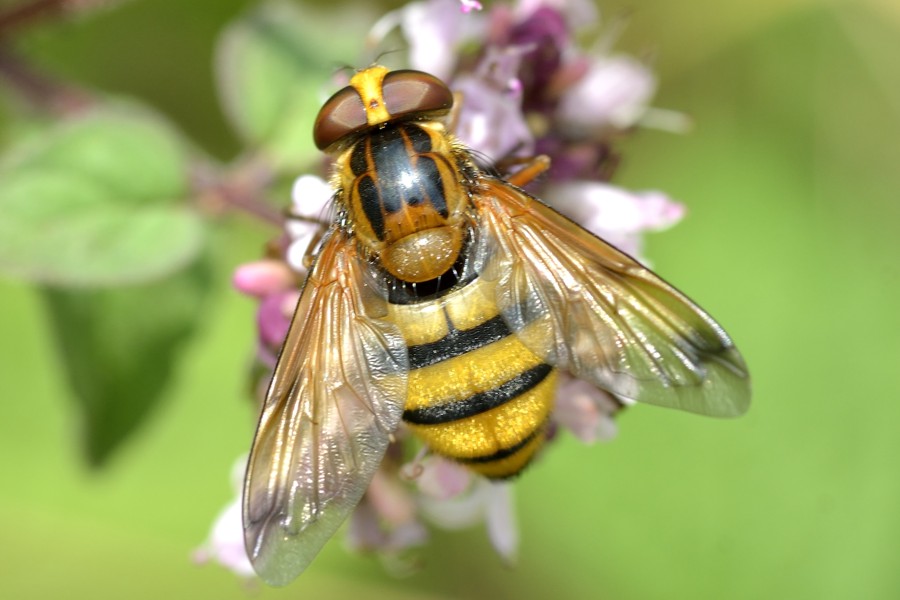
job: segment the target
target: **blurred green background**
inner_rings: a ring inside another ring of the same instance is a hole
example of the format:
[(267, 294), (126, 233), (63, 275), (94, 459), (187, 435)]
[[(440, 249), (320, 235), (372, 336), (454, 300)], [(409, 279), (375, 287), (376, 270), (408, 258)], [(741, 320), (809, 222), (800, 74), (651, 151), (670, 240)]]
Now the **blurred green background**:
[[(216, 286), (200, 335), (188, 347), (164, 403), (103, 471), (88, 470), (80, 456), (77, 422), (39, 295), (23, 283), (0, 281), (0, 597), (5, 598), (406, 598), (895, 598), (900, 596), (900, 309), (900, 5), (895, 1), (758, 0), (751, 2), (619, 0), (600, 3), (604, 14), (631, 14), (620, 47), (636, 54), (653, 51), (662, 87), (654, 105), (690, 113), (697, 128), (686, 136), (646, 131), (628, 141), (618, 183), (637, 189), (659, 188), (688, 205), (685, 222), (648, 240), (648, 252), (659, 272), (699, 301), (727, 327), (745, 354), (754, 379), (754, 405), (744, 419), (723, 422), (639, 406), (621, 418), (619, 439), (589, 449), (567, 436), (516, 484), (522, 541), (518, 567), (508, 570), (494, 555), (482, 529), (437, 534), (422, 554), (422, 570), (397, 580), (371, 558), (349, 554), (335, 540), (298, 582), (280, 591), (246, 585), (216, 565), (195, 566), (190, 553), (204, 540), (213, 517), (232, 496), (227, 473), (251, 440), (254, 418), (243, 393), (254, 345), (253, 304), (230, 289), (230, 271), (239, 263), (257, 257), (271, 231), (238, 219), (225, 220), (214, 235)], [(109, 92), (141, 96), (181, 125), (207, 150), (225, 159), (238, 150), (215, 101), (211, 64), (214, 41), (221, 28), (251, 3), (234, 0), (136, 0), (98, 14), (32, 29), (19, 47), (48, 71)], [(334, 34), (352, 37), (367, 25), (362, 18)]]

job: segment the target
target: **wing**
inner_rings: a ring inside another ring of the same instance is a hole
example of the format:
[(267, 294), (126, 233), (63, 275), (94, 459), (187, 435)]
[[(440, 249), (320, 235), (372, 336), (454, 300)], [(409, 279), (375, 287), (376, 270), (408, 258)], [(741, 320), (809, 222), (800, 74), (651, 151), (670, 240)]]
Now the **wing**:
[(244, 487), (244, 529), (247, 552), (258, 574), (270, 585), (285, 585), (302, 572), (358, 503), (382, 459), (391, 435), (400, 421), (406, 395), (407, 349), (398, 328), (379, 319), (385, 307), (382, 299), (364, 296), (369, 287), (363, 284), (367, 266), (358, 256), (354, 244), (342, 231), (334, 230), (324, 245), (304, 287), (267, 394), (250, 455)]
[(483, 277), (497, 282), (496, 295), (503, 317), (527, 347), (547, 361), (607, 390), (633, 400), (719, 417), (739, 416), (747, 410), (751, 392), (746, 364), (721, 326), (688, 298), (640, 264), (534, 198), (499, 180), (488, 179), (473, 199), (480, 217), (484, 256)]

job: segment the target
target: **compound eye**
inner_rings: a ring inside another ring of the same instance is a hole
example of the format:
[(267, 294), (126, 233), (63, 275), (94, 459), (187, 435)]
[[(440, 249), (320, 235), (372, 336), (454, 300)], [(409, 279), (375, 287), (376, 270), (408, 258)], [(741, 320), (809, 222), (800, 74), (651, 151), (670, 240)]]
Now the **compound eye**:
[(387, 73), (382, 84), (384, 103), (392, 118), (418, 113), (424, 113), (447, 112), (453, 105), (453, 96), (449, 88), (439, 79), (429, 74), (420, 71), (410, 70), (400, 70)]
[[(324, 150), (348, 135), (359, 132), (369, 127), (405, 117), (433, 117), (447, 112), (453, 105), (453, 95), (447, 86), (437, 78), (424, 72), (409, 70), (392, 71), (383, 75), (383, 79), (374, 84), (366, 75), (379, 72), (374, 68), (360, 73), (356, 77), (363, 76), (361, 81), (340, 90), (327, 101), (319, 112), (314, 125), (314, 140), (319, 150)], [(371, 98), (368, 112), (360, 94)]]
[(323, 106), (319, 112), (314, 125), (314, 140), (317, 147), (322, 151), (345, 136), (367, 126), (367, 120), (365, 108), (357, 90), (351, 86), (347, 86), (334, 94)]

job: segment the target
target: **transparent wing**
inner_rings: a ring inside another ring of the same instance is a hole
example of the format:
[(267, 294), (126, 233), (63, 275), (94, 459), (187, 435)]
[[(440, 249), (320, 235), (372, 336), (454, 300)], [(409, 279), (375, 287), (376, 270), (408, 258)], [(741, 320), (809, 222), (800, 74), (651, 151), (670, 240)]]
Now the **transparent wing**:
[(366, 296), (363, 281), (367, 266), (356, 255), (355, 245), (336, 229), (324, 244), (304, 288), (267, 394), (251, 452), (244, 487), (244, 527), (246, 548), (257, 573), (270, 585), (285, 585), (303, 571), (360, 500), (383, 457), (390, 435), (399, 424), (406, 395), (407, 353), (403, 339), (396, 327), (383, 321), (384, 300)]
[(497, 300), (507, 324), (531, 350), (546, 360), (599, 387), (634, 400), (719, 417), (738, 416), (747, 410), (751, 392), (746, 364), (721, 326), (689, 299), (639, 263), (522, 191), (498, 180), (487, 180), (474, 199), (480, 217), (484, 256), (483, 277), (497, 282)]

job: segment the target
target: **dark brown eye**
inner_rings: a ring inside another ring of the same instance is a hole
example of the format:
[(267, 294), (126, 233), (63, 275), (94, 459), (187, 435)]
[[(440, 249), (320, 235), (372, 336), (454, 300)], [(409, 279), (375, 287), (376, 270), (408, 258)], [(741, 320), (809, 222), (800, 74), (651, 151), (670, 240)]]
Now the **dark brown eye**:
[(349, 133), (360, 130), (367, 125), (365, 108), (357, 90), (351, 86), (347, 86), (334, 94), (323, 106), (319, 112), (314, 125), (314, 141), (319, 149), (323, 150)]
[(413, 113), (449, 110), (453, 103), (453, 96), (448, 87), (439, 79), (429, 74), (419, 71), (407, 70), (390, 71), (385, 77), (383, 83), (383, 95), (386, 107), (392, 117), (399, 117)]
[[(411, 70), (390, 71), (385, 75), (381, 85), (381, 92), (385, 108), (391, 119), (423, 113), (439, 113), (448, 111), (453, 103), (453, 96), (448, 87), (436, 77), (423, 72)], [(323, 106), (316, 119), (314, 127), (314, 141), (319, 149), (324, 150), (347, 135), (363, 130), (369, 125), (365, 107), (359, 93), (355, 87), (347, 86), (333, 95)]]

